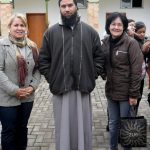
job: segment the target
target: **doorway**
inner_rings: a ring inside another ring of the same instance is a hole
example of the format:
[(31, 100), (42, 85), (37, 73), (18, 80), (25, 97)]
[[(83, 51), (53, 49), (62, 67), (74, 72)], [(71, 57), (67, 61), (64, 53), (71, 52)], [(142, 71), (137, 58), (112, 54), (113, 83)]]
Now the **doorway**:
[(41, 46), (42, 39), (43, 37), (43, 33), (45, 32), (46, 28), (46, 14), (44, 13), (27, 13), (26, 15), (27, 19), (29, 32), (28, 37), (37, 44), (38, 50)]

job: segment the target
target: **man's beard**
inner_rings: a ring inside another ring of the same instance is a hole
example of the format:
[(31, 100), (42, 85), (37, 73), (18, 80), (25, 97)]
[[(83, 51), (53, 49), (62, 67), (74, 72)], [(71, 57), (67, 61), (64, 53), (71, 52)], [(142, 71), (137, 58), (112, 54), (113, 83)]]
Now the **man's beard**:
[(77, 12), (76, 12), (68, 18), (64, 16), (61, 14), (62, 22), (63, 20), (64, 25), (68, 26), (72, 26), (75, 25), (75, 24), (77, 20)]

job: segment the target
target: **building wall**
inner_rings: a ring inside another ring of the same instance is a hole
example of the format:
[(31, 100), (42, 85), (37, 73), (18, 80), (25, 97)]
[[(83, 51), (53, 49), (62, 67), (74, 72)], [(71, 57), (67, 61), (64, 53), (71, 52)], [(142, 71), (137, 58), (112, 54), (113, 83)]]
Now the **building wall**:
[[(36, 0), (36, 4), (35, 1), (27, 0), (23, 1), (19, 0), (15, 0), (15, 7), (14, 12), (31, 13), (31, 12), (34, 13), (45, 13), (45, 4), (44, 0)], [(56, 0), (51, 0), (47, 3), (49, 4), (48, 9), (49, 13), (48, 11), (48, 16), (49, 24), (52, 25), (56, 23), (57, 21), (58, 23), (59, 17), (59, 12), (58, 1)], [(85, 9), (80, 9), (79, 11), (81, 16), (83, 16), (82, 19), (87, 22), (87, 12), (86, 14), (87, 10)]]
[(99, 28), (99, 3), (88, 3), (87, 7), (88, 5), (87, 10), (87, 23), (93, 27), (99, 32), (100, 31)]
[(136, 9), (138, 8), (126, 9), (121, 9), (120, 6), (120, 0), (113, 0), (113, 3), (108, 0), (100, 0), (100, 10), (99, 12), (100, 16), (99, 14), (100, 26), (100, 33), (102, 37), (105, 31), (104, 28), (105, 28), (106, 14), (106, 12), (112, 12), (116, 11), (121, 12), (125, 12), (128, 18), (134, 19), (136, 21), (142, 21), (146, 24), (147, 30), (147, 35), (150, 36), (150, 23), (149, 19), (150, 9), (150, 0), (143, 0), (144, 4), (144, 6), (145, 7), (141, 8)]
[(0, 2), (0, 23), (1, 35), (4, 36), (8, 35), (8, 31), (9, 31), (7, 24), (8, 26), (9, 19), (12, 13), (12, 5), (10, 4), (1, 4)]
[[(120, 6), (120, 0), (113, 0), (113, 2), (110, 0), (98, 0), (100, 1), (98, 5), (99, 5), (99, 10), (98, 8), (99, 13), (95, 15), (97, 16), (97, 22), (99, 22), (99, 24), (96, 23), (95, 25), (94, 21), (94, 17), (93, 20), (93, 27), (94, 25), (97, 29), (101, 37), (103, 37), (105, 30), (106, 12), (115, 12), (113, 11), (125, 12), (128, 18), (131, 18), (135, 20), (136, 21), (142, 21), (146, 24), (147, 28), (147, 35), (150, 36), (150, 24), (149, 17), (150, 11), (149, 7), (150, 5), (150, 1), (148, 0), (143, 0), (144, 2), (144, 6), (143, 8), (135, 9), (136, 8), (130, 9), (121, 9)], [(15, 0), (15, 5), (14, 12), (29, 13), (45, 13), (45, 4), (44, 0), (36, 0), (36, 4), (34, 0), (24, 0), (26, 1), (20, 0)], [(49, 21), (50, 26), (58, 22), (59, 18), (59, 10), (58, 5), (56, 0), (50, 0), (49, 3), (48, 19)], [(88, 12), (89, 14), (89, 10), (87, 9), (79, 9), (79, 13), (81, 16), (82, 20), (90, 24), (91, 24), (91, 21)], [(92, 11), (96, 11), (98, 9), (94, 9), (90, 12), (92, 13)]]

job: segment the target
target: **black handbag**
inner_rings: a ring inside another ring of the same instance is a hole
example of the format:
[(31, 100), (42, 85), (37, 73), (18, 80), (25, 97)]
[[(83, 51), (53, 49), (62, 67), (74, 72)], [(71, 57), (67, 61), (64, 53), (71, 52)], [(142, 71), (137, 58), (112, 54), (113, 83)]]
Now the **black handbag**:
[(135, 117), (123, 117), (121, 118), (120, 131), (120, 142), (123, 147), (146, 147), (147, 145), (147, 120), (143, 117), (145, 116), (136, 116), (135, 114)]

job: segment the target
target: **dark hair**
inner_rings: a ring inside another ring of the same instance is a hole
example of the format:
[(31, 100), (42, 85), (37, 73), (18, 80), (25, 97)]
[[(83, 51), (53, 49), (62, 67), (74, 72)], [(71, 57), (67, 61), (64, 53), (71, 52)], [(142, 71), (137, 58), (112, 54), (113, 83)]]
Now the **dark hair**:
[(132, 19), (128, 19), (128, 23), (134, 22), (136, 21)]
[(109, 30), (110, 25), (112, 22), (113, 21), (117, 18), (119, 17), (121, 20), (123, 24), (123, 29), (124, 27), (123, 31), (126, 31), (128, 26), (128, 21), (125, 15), (122, 14), (118, 12), (115, 12), (113, 13), (109, 16), (108, 17), (106, 21), (106, 23), (105, 27), (106, 33), (110, 35), (111, 34)]
[(135, 23), (135, 29), (136, 27), (135, 31), (138, 32), (136, 31), (142, 28), (146, 28), (146, 25), (143, 23), (145, 22), (139, 21)]
[[(74, 3), (77, 7), (77, 0), (73, 0)], [(58, 0), (58, 4), (60, 7), (60, 2), (63, 0)]]

